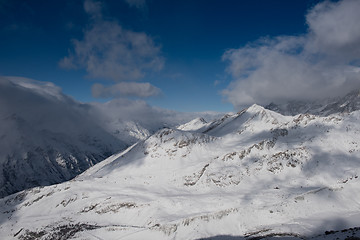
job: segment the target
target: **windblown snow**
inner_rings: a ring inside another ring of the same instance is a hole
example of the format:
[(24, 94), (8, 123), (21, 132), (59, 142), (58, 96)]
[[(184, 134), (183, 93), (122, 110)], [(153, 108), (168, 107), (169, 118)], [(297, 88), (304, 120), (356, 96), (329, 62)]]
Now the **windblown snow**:
[(34, 188), (0, 199), (0, 239), (197, 239), (232, 239), (231, 236), (243, 239), (281, 237), (285, 239), (342, 239), (359, 236), (360, 208), (360, 186), (359, 182), (360, 166), (360, 110), (349, 113), (338, 113), (323, 117), (309, 114), (301, 114), (294, 116), (286, 116), (254, 105), (238, 113), (225, 115), (218, 120), (207, 122), (199, 118), (177, 128), (164, 128), (120, 153), (114, 155), (94, 166), (73, 180), (57, 185)]

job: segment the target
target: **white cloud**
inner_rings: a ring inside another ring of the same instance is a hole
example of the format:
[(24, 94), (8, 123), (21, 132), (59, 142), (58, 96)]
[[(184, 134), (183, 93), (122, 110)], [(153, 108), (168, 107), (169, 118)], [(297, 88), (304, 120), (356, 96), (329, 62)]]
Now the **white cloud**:
[(334, 2), (330, 2), (326, 1), (315, 6), (312, 10), (306, 17), (307, 23), (309, 26), (311, 38), (312, 41), (308, 41), (308, 47), (312, 48), (313, 51), (319, 51), (325, 54), (330, 54), (338, 59), (339, 57), (341, 61), (353, 60), (351, 58), (359, 58), (360, 52), (360, 29), (359, 25), (360, 19), (360, 2), (357, 0), (344, 0), (346, 1)]
[(139, 33), (126, 30), (115, 22), (100, 21), (93, 25), (91, 29), (85, 31), (83, 40), (73, 40), (74, 52), (60, 61), (60, 66), (66, 68), (85, 68), (90, 77), (108, 79), (115, 81), (124, 81), (141, 79), (147, 71), (158, 71), (162, 69), (165, 60), (160, 55), (160, 47), (155, 44), (151, 38), (144, 33)]
[(99, 98), (106, 98), (134, 96), (144, 98), (158, 95), (161, 93), (160, 89), (154, 86), (149, 83), (124, 82), (123, 82), (122, 82), (109, 86), (105, 86), (101, 84), (94, 84), (92, 87), (92, 93), (94, 97)]
[(360, 1), (350, 0), (339, 2), (322, 2), (309, 11), (306, 17), (309, 30), (304, 36), (285, 36), (273, 38), (265, 38), (249, 44), (239, 49), (230, 49), (224, 53), (223, 60), (229, 62), (227, 72), (231, 74), (234, 80), (222, 93), (237, 109), (253, 103), (266, 104), (273, 102), (282, 102), (292, 100), (310, 100), (345, 94), (355, 88), (360, 88), (360, 74), (353, 69), (359, 64), (360, 54), (360, 19)]
[[(84, 10), (93, 20), (89, 28), (84, 31), (84, 36), (82, 40), (72, 39), (73, 49), (68, 56), (63, 58), (59, 63), (61, 67), (69, 69), (85, 69), (89, 77), (103, 80), (104, 79), (110, 80), (117, 82), (132, 81), (142, 79), (147, 73), (159, 71), (163, 68), (164, 63), (164, 59), (161, 55), (161, 47), (154, 42), (152, 38), (145, 33), (141, 32), (136, 32), (125, 29), (115, 21), (104, 21), (101, 14), (101, 3), (89, 0), (84, 1)], [(141, 88), (139, 93), (133, 91), (135, 96), (142, 94), (143, 89)], [(140, 83), (138, 87), (144, 87)]]

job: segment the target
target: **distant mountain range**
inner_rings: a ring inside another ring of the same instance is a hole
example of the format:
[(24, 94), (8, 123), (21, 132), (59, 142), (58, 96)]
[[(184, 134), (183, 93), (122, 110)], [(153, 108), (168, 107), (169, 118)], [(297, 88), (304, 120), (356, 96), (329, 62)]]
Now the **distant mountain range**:
[(3, 214), (0, 220), (0, 238), (38, 239), (282, 239), (355, 239), (360, 236), (360, 177), (360, 116), (356, 94), (352, 94), (336, 101), (328, 100), (326, 105), (287, 105), (277, 106), (276, 111), (294, 114), (302, 108), (303, 113), (292, 116), (287, 116), (257, 105), (253, 105), (235, 114), (227, 114), (213, 121), (198, 118), (177, 127), (168, 127), (159, 130), (123, 151), (108, 158), (92, 167), (71, 181), (56, 185), (31, 189), (0, 199), (0, 210)]
[(293, 101), (281, 104), (272, 103), (264, 107), (270, 110), (275, 111), (284, 115), (294, 115), (307, 113), (320, 116), (327, 116), (336, 113), (349, 113), (360, 109), (360, 90), (355, 90), (342, 97), (332, 98), (327, 99), (323, 100), (304, 102), (305, 101)]

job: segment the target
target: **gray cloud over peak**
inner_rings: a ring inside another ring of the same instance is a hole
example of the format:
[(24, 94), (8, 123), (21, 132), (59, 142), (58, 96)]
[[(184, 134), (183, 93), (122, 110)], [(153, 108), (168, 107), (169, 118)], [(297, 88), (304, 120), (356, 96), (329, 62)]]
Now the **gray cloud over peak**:
[[(151, 132), (165, 126), (173, 126), (187, 122), (197, 117), (203, 117), (209, 120), (222, 115), (221, 113), (212, 112), (196, 113), (183, 113), (151, 106), (143, 100), (133, 100), (122, 98), (117, 98), (105, 103), (81, 103), (62, 93), (61, 88), (49, 82), (45, 82), (19, 77), (8, 77), (0, 76), (0, 114), (2, 121), (15, 113), (19, 117), (27, 121), (33, 128), (46, 129), (52, 132), (66, 132), (69, 134), (75, 135), (81, 131), (87, 131), (95, 126), (106, 129), (108, 133), (112, 134), (119, 128), (126, 126), (126, 123), (131, 122), (135, 123)], [(126, 131), (115, 137), (126, 142)], [(4, 126), (0, 124), (0, 131), (11, 131)]]
[(16, 86), (25, 89), (49, 99), (50, 98), (62, 101), (66, 101), (70, 100), (71, 102), (71, 98), (63, 94), (61, 88), (50, 82), (43, 82), (26, 78), (22, 77), (10, 76), (0, 76), (0, 87), (4, 88), (10, 85)]
[[(93, 21), (88, 28), (84, 30), (84, 35), (82, 40), (72, 39), (73, 47), (68, 56), (64, 57), (59, 63), (60, 67), (67, 69), (86, 69), (88, 77), (103, 80), (111, 80), (115, 82), (123, 82), (141, 80), (147, 73), (160, 71), (164, 65), (164, 59), (161, 55), (161, 46), (155, 43), (153, 39), (145, 33), (141, 32), (135, 32), (124, 28), (115, 21), (107, 21), (102, 18), (102, 3), (90, 0), (84, 1), (84, 9), (91, 19)], [(137, 94), (133, 88), (134, 96), (142, 95), (143, 88), (140, 88)], [(144, 85), (138, 84), (139, 88)]]
[(307, 14), (306, 18), (309, 29), (310, 40), (307, 44), (308, 51), (320, 52), (327, 55), (336, 56), (336, 60), (345, 61), (350, 61), (354, 58), (359, 58), (360, 52), (360, 29), (359, 25), (360, 19), (360, 2), (357, 0), (343, 0), (345, 1), (333, 2), (324, 2), (317, 5)]
[(300, 36), (285, 36), (270, 38), (264, 38), (238, 49), (231, 49), (225, 52), (222, 58), (229, 63), (226, 71), (232, 76), (233, 80), (228, 87), (222, 93), (237, 109), (253, 103), (266, 104), (273, 102), (284, 102), (292, 100), (312, 100), (342, 95), (356, 88), (360, 88), (360, 24), (360, 0), (345, 0), (338, 2), (322, 2), (309, 11), (306, 17), (309, 32)]

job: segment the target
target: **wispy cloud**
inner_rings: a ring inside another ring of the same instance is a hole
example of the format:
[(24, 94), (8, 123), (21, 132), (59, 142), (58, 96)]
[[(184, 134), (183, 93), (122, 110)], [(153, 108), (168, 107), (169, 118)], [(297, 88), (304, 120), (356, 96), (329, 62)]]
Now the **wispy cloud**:
[(164, 61), (160, 54), (160, 47), (156, 46), (151, 38), (144, 33), (138, 33), (123, 29), (121, 26), (114, 22), (101, 21), (97, 23), (89, 30), (85, 32), (83, 40), (73, 40), (74, 50), (69, 56), (62, 59), (60, 66), (67, 68), (85, 68), (90, 77), (108, 79), (115, 81), (125, 81), (142, 79), (147, 71), (158, 71), (162, 69)]
[(87, 14), (92, 18), (96, 20), (101, 20), (102, 16), (102, 2), (98, 1), (86, 0), (84, 2), (84, 9)]
[(121, 97), (134, 96), (142, 98), (159, 95), (161, 93), (160, 89), (148, 83), (126, 82), (122, 82), (109, 86), (105, 86), (101, 84), (94, 84), (92, 87), (92, 93), (94, 97), (99, 98), (114, 98)]
[[(84, 36), (82, 40), (73, 39), (73, 47), (68, 56), (64, 57), (59, 63), (61, 67), (69, 69), (86, 69), (89, 77), (97, 79), (103, 79), (112, 80), (116, 82), (132, 81), (142, 79), (147, 73), (162, 70), (164, 63), (164, 59), (161, 55), (161, 47), (154, 42), (152, 38), (145, 33), (141, 32), (136, 32), (125, 29), (118, 23), (114, 21), (105, 21), (102, 16), (102, 3), (89, 0), (84, 1), (84, 10), (90, 16), (92, 23), (89, 28), (84, 31)], [(136, 94), (133, 88), (135, 95), (142, 95), (143, 85), (127, 84), (129, 86), (138, 86), (140, 93)]]
[(144, 0), (125, 0), (130, 7), (135, 7), (139, 9), (144, 9), (146, 6), (146, 1)]
[(354, 0), (345, 0), (338, 2), (322, 2), (309, 11), (306, 17), (309, 32), (300, 36), (282, 36), (271, 38), (263, 38), (238, 49), (230, 49), (224, 53), (223, 60), (230, 62), (226, 70), (234, 79), (227, 89), (223, 90), (223, 94), (237, 109), (253, 103), (267, 104), (272, 101), (279, 102), (294, 100), (309, 100), (344, 94), (355, 88), (360, 88), (360, 75), (358, 70), (360, 66), (360, 29), (359, 25), (360, 19), (360, 1)]

